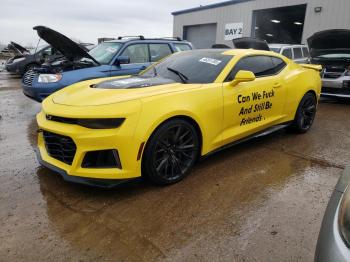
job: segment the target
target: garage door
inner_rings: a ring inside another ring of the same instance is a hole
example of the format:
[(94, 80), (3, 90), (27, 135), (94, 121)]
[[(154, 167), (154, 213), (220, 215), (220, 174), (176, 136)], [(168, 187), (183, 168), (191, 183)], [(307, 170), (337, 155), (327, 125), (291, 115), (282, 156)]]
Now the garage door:
[(216, 31), (217, 25), (215, 24), (202, 24), (204, 25), (185, 26), (184, 29), (184, 39), (185, 39), (191, 42), (194, 46), (194, 47), (199, 49), (204, 48), (210, 48), (214, 43), (215, 45), (216, 37)]

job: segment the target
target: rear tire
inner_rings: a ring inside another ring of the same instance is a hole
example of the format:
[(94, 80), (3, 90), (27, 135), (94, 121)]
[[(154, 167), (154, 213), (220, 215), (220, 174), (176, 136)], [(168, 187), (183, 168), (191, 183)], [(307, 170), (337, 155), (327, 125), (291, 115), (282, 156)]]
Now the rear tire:
[(299, 104), (295, 117), (294, 121), (292, 123), (288, 128), (290, 130), (297, 133), (306, 133), (311, 127), (313, 123), (316, 113), (317, 101), (315, 95), (311, 93), (306, 93)]
[(173, 184), (183, 179), (190, 171), (197, 159), (200, 148), (200, 144), (197, 132), (193, 125), (187, 121), (182, 119), (175, 119), (164, 123), (153, 133), (146, 146), (142, 163), (143, 167), (143, 170), (152, 182), (159, 185), (166, 185)]

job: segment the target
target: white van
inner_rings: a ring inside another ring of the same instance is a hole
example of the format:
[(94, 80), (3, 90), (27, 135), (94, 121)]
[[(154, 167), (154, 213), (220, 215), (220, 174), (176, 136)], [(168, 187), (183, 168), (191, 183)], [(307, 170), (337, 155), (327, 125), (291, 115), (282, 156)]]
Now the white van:
[(270, 50), (283, 55), (293, 60), (297, 63), (309, 63), (309, 50), (307, 46), (305, 45), (300, 45), (280, 44), (269, 44), (269, 46)]

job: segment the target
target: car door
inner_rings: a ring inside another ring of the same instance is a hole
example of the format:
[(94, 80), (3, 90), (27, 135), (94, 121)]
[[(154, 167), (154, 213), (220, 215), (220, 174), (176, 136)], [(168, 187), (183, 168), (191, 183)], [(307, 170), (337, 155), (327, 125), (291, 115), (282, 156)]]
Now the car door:
[(114, 65), (111, 66), (111, 76), (126, 75), (133, 74), (137, 74), (141, 71), (147, 68), (151, 63), (150, 61), (149, 48), (147, 43), (137, 43), (135, 44), (131, 44), (126, 47), (119, 56), (122, 57), (127, 57), (130, 59), (130, 63), (126, 64), (119, 64), (115, 61)]
[[(275, 124), (284, 117), (284, 108), (287, 90), (286, 91), (284, 78), (282, 72), (286, 64), (281, 58), (262, 55), (244, 57), (236, 63), (223, 85), (224, 109), (223, 138), (223, 143), (226, 144), (235, 141), (264, 129)], [(252, 71), (257, 78), (253, 81), (240, 83), (234, 86), (230, 85), (230, 81), (232, 81), (240, 70)]]

